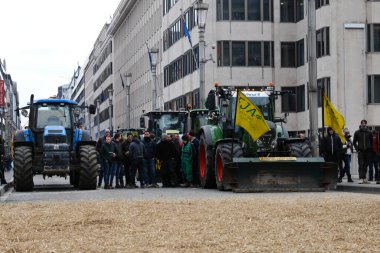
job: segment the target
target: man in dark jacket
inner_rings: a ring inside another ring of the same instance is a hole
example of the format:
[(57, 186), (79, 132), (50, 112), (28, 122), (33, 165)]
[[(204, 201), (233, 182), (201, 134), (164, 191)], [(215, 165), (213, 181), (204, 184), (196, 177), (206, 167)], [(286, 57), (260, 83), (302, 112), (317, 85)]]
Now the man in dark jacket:
[(105, 168), (107, 165), (105, 164), (106, 162), (100, 154), (100, 152), (102, 145), (106, 142), (106, 138), (107, 136), (110, 137), (110, 130), (106, 128), (104, 136), (99, 138), (96, 145), (97, 156), (98, 160), (98, 164), (100, 164), (99, 178), (98, 181), (98, 187), (102, 187), (101, 186), (104, 176), (104, 172)]
[(129, 146), (129, 156), (131, 163), (131, 180), (132, 184), (134, 184), (137, 170), (139, 174), (140, 187), (145, 189), (145, 183), (147, 182), (145, 169), (144, 166), (144, 157), (145, 149), (144, 145), (140, 140), (138, 136), (135, 136), (132, 142)]
[(343, 147), (342, 142), (339, 136), (335, 134), (334, 130), (330, 127), (328, 127), (327, 130), (327, 135), (323, 140), (323, 145), (322, 143), (323, 150), (323, 154), (326, 162), (333, 162), (339, 165), (340, 161)]
[(178, 184), (177, 176), (175, 171), (176, 163), (177, 158), (179, 155), (178, 151), (175, 145), (169, 138), (167, 134), (162, 134), (161, 138), (161, 142), (157, 144), (156, 149), (156, 158), (161, 161), (161, 172), (163, 187), (170, 187), (177, 186)]
[(354, 135), (353, 144), (355, 148), (358, 153), (359, 173), (359, 184), (368, 183), (366, 179), (367, 168), (372, 154), (372, 145), (373, 137), (371, 132), (368, 128), (367, 124), (367, 120), (363, 119), (360, 126), (359, 125), (359, 130), (355, 131)]
[(135, 188), (135, 181), (134, 177), (132, 182), (131, 179), (131, 164), (129, 156), (129, 147), (133, 140), (133, 134), (129, 132), (128, 134), (127, 132), (127, 139), (123, 141), (122, 146), (121, 144), (123, 155), (124, 155), (123, 160), (124, 169), (125, 177), (125, 188)]
[(145, 148), (144, 159), (144, 165), (147, 176), (147, 187), (158, 187), (156, 180), (155, 169), (155, 165), (154, 161), (156, 145), (155, 141), (151, 138), (149, 130), (144, 132), (144, 137), (142, 143), (143, 143)]

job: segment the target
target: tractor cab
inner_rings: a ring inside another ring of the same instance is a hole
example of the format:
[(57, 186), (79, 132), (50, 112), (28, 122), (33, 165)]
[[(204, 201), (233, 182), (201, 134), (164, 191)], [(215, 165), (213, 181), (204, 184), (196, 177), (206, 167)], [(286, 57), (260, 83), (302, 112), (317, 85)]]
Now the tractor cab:
[(179, 134), (181, 137), (185, 133), (186, 129), (187, 111), (167, 111), (163, 112), (155, 111), (153, 112), (149, 112), (144, 114), (140, 121), (140, 127), (145, 129), (145, 118), (148, 117), (148, 130), (155, 134), (158, 139), (163, 134)]

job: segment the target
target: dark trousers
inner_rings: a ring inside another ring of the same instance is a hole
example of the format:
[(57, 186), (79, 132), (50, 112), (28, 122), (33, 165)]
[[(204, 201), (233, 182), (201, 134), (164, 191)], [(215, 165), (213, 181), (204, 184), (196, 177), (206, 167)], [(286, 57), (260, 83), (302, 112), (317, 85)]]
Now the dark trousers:
[(124, 161), (123, 163), (124, 171), (125, 179), (125, 183), (126, 187), (127, 185), (131, 185), (132, 184), (131, 177), (131, 169), (130, 162), (128, 162)]
[(133, 186), (135, 183), (136, 172), (138, 171), (139, 173), (139, 177), (140, 185), (143, 186), (145, 182), (147, 182), (146, 172), (145, 171), (144, 162), (143, 158), (136, 158), (131, 161), (131, 182)]
[(196, 185), (200, 185), (200, 180), (199, 163), (198, 159), (195, 159), (192, 166), (193, 178), (193, 183)]
[(367, 152), (359, 151), (358, 154), (359, 172), (359, 179), (366, 179), (367, 168), (369, 164), (369, 160), (371, 159), (371, 152)]
[(369, 176), (369, 180), (372, 181), (374, 178), (375, 175), (375, 179), (377, 182), (380, 178), (379, 177), (379, 169), (378, 162), (376, 161), (371, 161), (369, 164), (369, 168), (368, 166), (369, 171), (368, 172)]
[(171, 160), (163, 161), (161, 167), (161, 171), (162, 183), (164, 187), (176, 186), (178, 183), (176, 169), (176, 160), (174, 159), (169, 159)]

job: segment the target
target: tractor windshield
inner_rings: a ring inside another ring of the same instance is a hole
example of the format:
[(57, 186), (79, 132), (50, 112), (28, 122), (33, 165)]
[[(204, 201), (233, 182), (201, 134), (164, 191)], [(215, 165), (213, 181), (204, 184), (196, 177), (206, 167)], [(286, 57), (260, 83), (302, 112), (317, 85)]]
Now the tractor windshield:
[[(270, 98), (265, 96), (259, 96), (255, 97), (248, 97), (252, 103), (253, 102), (261, 111), (261, 112), (266, 120), (272, 120), (273, 118), (271, 105)], [(236, 107), (236, 97), (232, 97), (234, 98), (231, 98), (231, 109), (229, 113), (231, 118), (234, 120)]]
[(62, 126), (66, 128), (71, 128), (72, 124), (71, 123), (70, 111), (70, 107), (66, 106), (61, 106), (58, 104), (39, 104), (37, 109), (36, 122), (36, 127), (39, 128), (44, 128), (47, 126)]
[(180, 116), (177, 114), (164, 114), (157, 120), (158, 127), (162, 132), (163, 133), (168, 133), (172, 131), (178, 132), (179, 134), (183, 134), (184, 130), (184, 121), (183, 123), (180, 119)]

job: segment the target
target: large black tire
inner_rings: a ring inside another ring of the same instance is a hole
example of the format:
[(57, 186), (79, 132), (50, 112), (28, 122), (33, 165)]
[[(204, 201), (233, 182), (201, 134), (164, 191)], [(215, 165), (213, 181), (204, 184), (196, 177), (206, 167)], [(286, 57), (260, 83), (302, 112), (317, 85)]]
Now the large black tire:
[(16, 191), (33, 191), (34, 186), (33, 177), (33, 171), (32, 166), (33, 158), (32, 147), (26, 146), (19, 146), (14, 148), (14, 187)]
[(80, 162), (79, 185), (79, 189), (82, 190), (92, 190), (96, 189), (97, 183), (97, 162), (96, 151), (95, 146), (85, 145), (79, 147), (79, 158)]
[(291, 152), (291, 155), (295, 157), (312, 157), (312, 153), (311, 144), (308, 142), (301, 142), (299, 143), (293, 143), (289, 144), (289, 148)]
[(215, 156), (215, 179), (218, 190), (222, 191), (227, 190), (231, 190), (231, 185), (227, 183), (233, 181), (231, 171), (226, 170), (225, 165), (227, 163), (231, 163), (233, 160), (233, 158), (242, 157), (243, 155), (243, 151), (242, 147), (239, 143), (233, 142), (235, 143), (229, 142), (231, 143), (222, 143), (217, 146)]
[(213, 155), (213, 151), (212, 147), (208, 146), (205, 139), (205, 137), (203, 134), (200, 136), (199, 155), (199, 177), (200, 183), (202, 188), (215, 188), (216, 186), (215, 181), (215, 177), (213, 165), (214, 165)]

